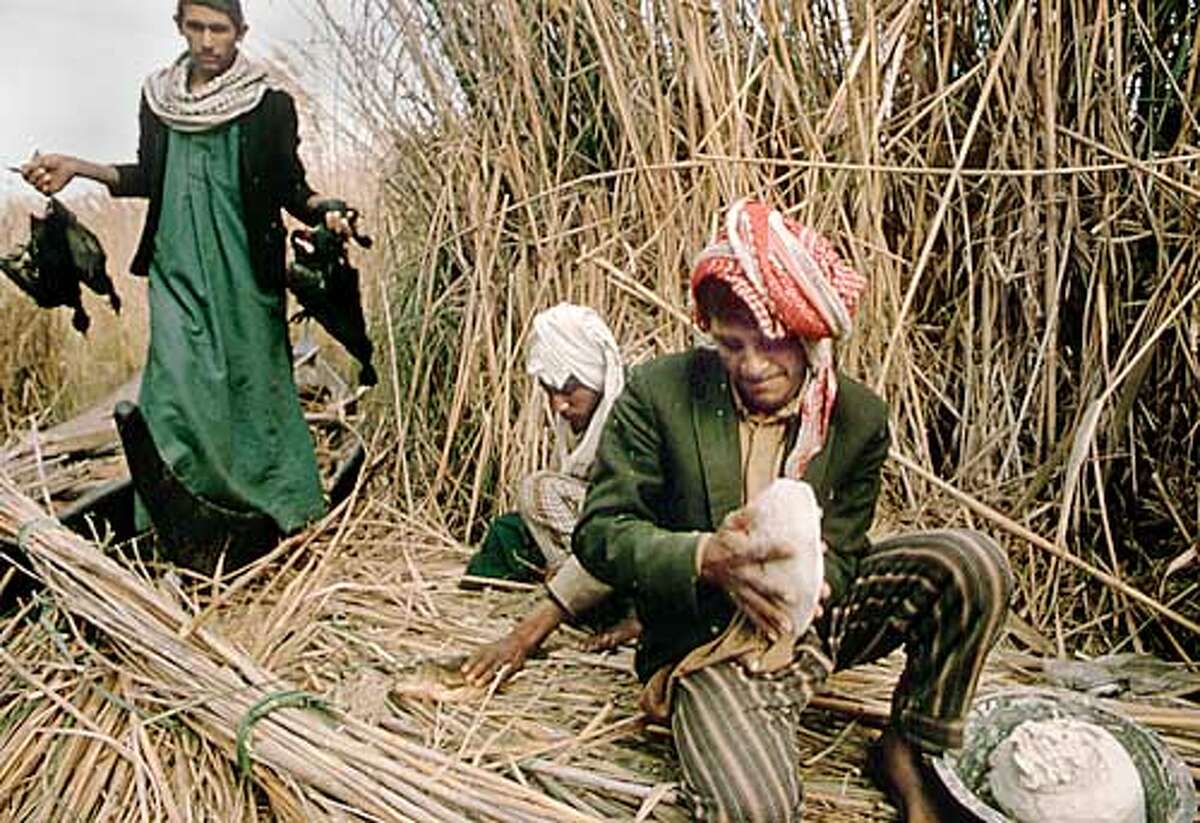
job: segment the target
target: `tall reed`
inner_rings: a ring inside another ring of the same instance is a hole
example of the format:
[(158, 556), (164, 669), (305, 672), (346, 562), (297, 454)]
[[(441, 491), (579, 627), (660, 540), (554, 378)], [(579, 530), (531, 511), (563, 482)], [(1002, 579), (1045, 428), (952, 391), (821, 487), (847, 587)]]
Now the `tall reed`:
[[(685, 285), (690, 261), (714, 230), (713, 215), (742, 194), (769, 198), (830, 236), (872, 283), (854, 338), (841, 352), (842, 364), (888, 397), (898, 451), (1119, 578), (1155, 593), (1165, 564), (1197, 540), (1199, 433), (1189, 418), (1200, 399), (1196, 242), (1195, 2), (1118, 4), (1065, 0), (927, 4), (915, 0), (646, 2), (507, 0), (492, 3), (359, 1), (356, 26), (335, 28), (348, 56), (351, 107), (394, 157), (386, 179), (393, 255), (384, 307), (394, 383), (390, 417), (399, 454), (394, 479), (406, 502), (449, 520), (461, 536), (472, 537), (482, 515), (509, 504), (516, 477), (545, 460), (544, 407), (520, 368), (529, 319), (537, 309), (567, 298), (604, 310), (632, 360), (689, 343)], [(1157, 644), (1185, 657), (1200, 653), (1195, 635), (1151, 620), (1111, 587), (1092, 585), (1049, 555), (1015, 540), (1010, 546), (1021, 570), (1020, 614), (1066, 647)], [(890, 476), (888, 509), (896, 519), (932, 525), (968, 517), (948, 511), (917, 477), (899, 470)], [(1163, 598), (1187, 592), (1172, 581)], [(1195, 616), (1194, 597), (1177, 604)]]

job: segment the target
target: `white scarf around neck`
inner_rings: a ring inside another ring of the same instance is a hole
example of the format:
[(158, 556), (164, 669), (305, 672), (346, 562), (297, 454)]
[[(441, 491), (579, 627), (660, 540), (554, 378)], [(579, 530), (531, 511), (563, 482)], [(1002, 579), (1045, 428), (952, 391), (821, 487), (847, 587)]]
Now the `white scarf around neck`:
[(186, 52), (169, 66), (149, 76), (143, 86), (143, 94), (152, 112), (169, 127), (178, 131), (192, 133), (206, 131), (229, 122), (253, 110), (272, 86), (268, 73), (263, 67), (245, 57), (239, 49), (229, 69), (194, 89), (188, 87), (190, 57)]

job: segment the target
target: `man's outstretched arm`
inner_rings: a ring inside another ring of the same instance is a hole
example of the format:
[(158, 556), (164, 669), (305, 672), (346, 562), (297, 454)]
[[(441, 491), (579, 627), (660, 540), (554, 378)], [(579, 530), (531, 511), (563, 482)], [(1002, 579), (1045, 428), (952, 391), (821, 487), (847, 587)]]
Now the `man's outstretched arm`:
[(477, 649), (463, 666), (462, 671), (468, 683), (477, 687), (486, 686), (503, 668), (502, 681), (506, 680), (523, 667), (527, 657), (537, 651), (543, 642), (567, 617), (567, 612), (551, 598), (545, 596), (511, 631), (498, 640)]
[(116, 166), (96, 163), (69, 155), (53, 153), (49, 154), (35, 153), (33, 157), (19, 169), (25, 180), (43, 194), (49, 196), (55, 195), (76, 177), (82, 177), (99, 182), (110, 188), (118, 184), (119, 176)]

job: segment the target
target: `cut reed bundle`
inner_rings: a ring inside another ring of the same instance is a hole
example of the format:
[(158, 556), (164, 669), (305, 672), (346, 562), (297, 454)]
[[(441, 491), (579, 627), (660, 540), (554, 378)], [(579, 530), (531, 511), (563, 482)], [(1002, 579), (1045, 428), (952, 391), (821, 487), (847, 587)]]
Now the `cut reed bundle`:
[[(500, 690), (465, 691), (453, 675), (462, 654), (503, 634), (539, 595), (536, 591), (463, 590), (457, 585), (469, 549), (453, 539), (442, 524), (399, 511), (385, 498), (370, 498), (284, 547), (275, 560), (227, 580), (186, 587), (161, 570), (146, 580), (187, 615), (184, 637), (195, 627), (213, 629), (281, 681), (319, 697), (359, 728), (381, 729), (407, 745), (395, 748), (396, 759), (411, 747), (452, 781), (461, 773), (451, 762), (479, 768), (596, 817), (679, 821), (687, 818), (667, 730), (646, 726), (639, 712), (630, 649), (600, 656), (579, 650), (577, 629), (560, 630), (516, 678)], [(183, 817), (240, 820), (320, 818), (336, 801), (317, 806), (302, 783), (260, 765), (249, 782), (239, 778), (227, 720), (222, 736), (194, 732), (191, 717), (199, 685), (184, 692), (143, 665), (121, 645), (86, 628), (63, 604), (0, 623), (0, 643), (22, 671), (43, 685), (33, 688), (8, 662), (0, 667), (0, 763), (22, 764), (18, 780), (0, 771), (0, 787), (13, 809), (45, 812), (52, 798), (92, 798), (99, 783), (125, 799), (126, 819), (144, 819), (142, 800), (152, 819), (165, 819), (171, 807)], [(902, 657), (837, 675), (806, 714), (799, 744), (811, 820), (891, 820), (894, 814), (860, 773), (864, 748), (887, 713), (889, 694), (899, 675)], [(1200, 736), (1185, 720), (1197, 706), (1179, 698), (1123, 700), (1115, 707), (1153, 726), (1193, 768), (1200, 768)], [(1002, 650), (994, 654), (984, 675), (983, 691), (1042, 683), (1039, 659)], [(251, 753), (258, 751), (263, 726), (250, 733)]]
[[(456, 820), (465, 815), (478, 819), (508, 820), (587, 819), (577, 811), (548, 797), (326, 708), (332, 722), (292, 706), (296, 690), (214, 632), (202, 627), (183, 635), (191, 617), (177, 600), (139, 580), (133, 573), (50, 520), (5, 477), (0, 477), (0, 533), (24, 547), (39, 578), (76, 619), (82, 619), (103, 633), (123, 671), (149, 691), (151, 699), (175, 714), (195, 733), (229, 757), (248, 748), (255, 773), (272, 773), (270, 781), (287, 785), (300, 794), (295, 801), (333, 815), (335, 808), (364, 818)], [(103, 728), (88, 722), (86, 712), (70, 713), (80, 721), (81, 732), (107, 737)], [(57, 694), (53, 684), (29, 683), (49, 695)]]

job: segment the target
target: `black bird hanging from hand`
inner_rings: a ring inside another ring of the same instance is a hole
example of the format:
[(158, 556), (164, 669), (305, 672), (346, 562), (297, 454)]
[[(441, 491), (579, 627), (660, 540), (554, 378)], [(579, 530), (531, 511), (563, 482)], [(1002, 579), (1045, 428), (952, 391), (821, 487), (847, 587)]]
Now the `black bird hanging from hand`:
[[(365, 386), (377, 384), (377, 376), (372, 364), (373, 346), (368, 336), (361, 300), (359, 272), (349, 262), (346, 244), (348, 239), (322, 224), (317, 229), (295, 229), (290, 236), (294, 258), (287, 271), (287, 285), (299, 302), (302, 311), (296, 316), (313, 318), (361, 364), (359, 384)], [(355, 240), (366, 249), (371, 246), (371, 238), (354, 233)], [(352, 227), (357, 215), (350, 211)]]
[(72, 325), (82, 333), (86, 333), (91, 321), (82, 305), (81, 282), (98, 295), (107, 296), (114, 311), (120, 312), (120, 299), (107, 272), (106, 255), (97, 237), (79, 221), (75, 214), (55, 198), (49, 198), (44, 216), (30, 215), (30, 241), (12, 254), (0, 257), (0, 269), (42, 308), (69, 307), (74, 310)]

